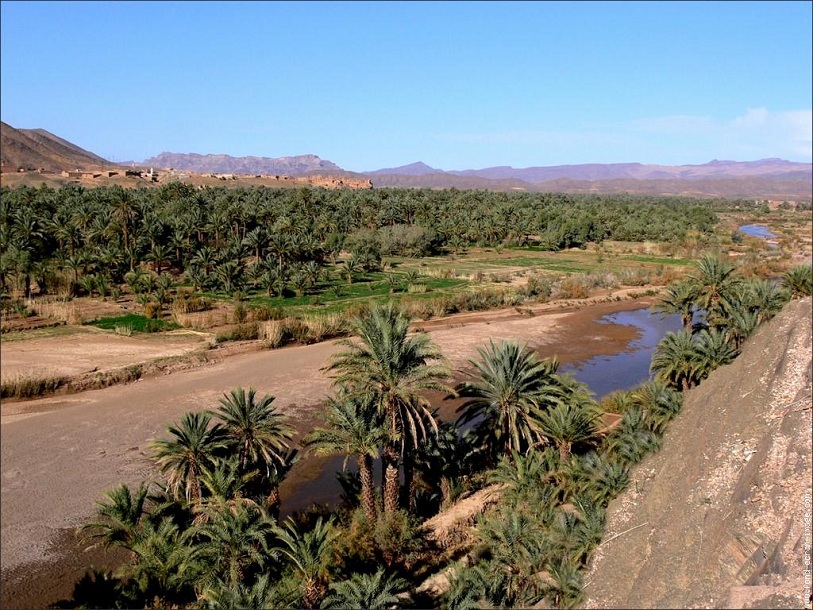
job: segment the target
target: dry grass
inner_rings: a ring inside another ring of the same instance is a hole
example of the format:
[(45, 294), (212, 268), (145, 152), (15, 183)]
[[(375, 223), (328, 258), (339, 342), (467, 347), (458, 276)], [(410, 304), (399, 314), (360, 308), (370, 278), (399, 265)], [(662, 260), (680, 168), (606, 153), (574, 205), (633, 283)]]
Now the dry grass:
[(68, 382), (68, 377), (42, 373), (19, 373), (8, 378), (0, 383), (0, 398), (27, 398), (39, 396), (48, 393), (53, 392)]
[(41, 317), (62, 321), (70, 325), (80, 325), (85, 322), (84, 315), (76, 304), (66, 298), (55, 301), (41, 301), (36, 304), (36, 310)]

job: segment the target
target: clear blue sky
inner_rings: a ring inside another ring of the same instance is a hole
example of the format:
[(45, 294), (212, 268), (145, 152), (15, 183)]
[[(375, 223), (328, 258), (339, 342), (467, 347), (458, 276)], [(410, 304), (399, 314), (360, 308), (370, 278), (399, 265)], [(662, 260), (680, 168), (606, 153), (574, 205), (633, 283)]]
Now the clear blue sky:
[(42, 128), (113, 161), (141, 160), (164, 151), (276, 157), (313, 153), (355, 172), (421, 162), (446, 170), (508, 165), (522, 167), (580, 163), (640, 162), (675, 165), (704, 163), (713, 159), (754, 160), (771, 156), (811, 163), (811, 114), (813, 87), (811, 1), (795, 2), (80, 2), (2, 1), (0, 113), (3, 121), (17, 128)]

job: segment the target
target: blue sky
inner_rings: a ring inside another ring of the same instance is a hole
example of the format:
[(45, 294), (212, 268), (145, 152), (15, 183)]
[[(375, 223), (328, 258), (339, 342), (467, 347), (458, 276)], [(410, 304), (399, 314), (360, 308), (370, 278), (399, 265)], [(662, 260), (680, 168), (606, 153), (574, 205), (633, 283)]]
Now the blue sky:
[(276, 157), (313, 153), (355, 172), (421, 162), (448, 170), (508, 165), (521, 167), (584, 163), (638, 162), (674, 165), (704, 163), (713, 159), (750, 160), (771, 157), (810, 162), (813, 82), (811, 2), (56, 2), (1, 1), (0, 112), (3, 121), (17, 128), (42, 128), (113, 161), (141, 160), (164, 151)]

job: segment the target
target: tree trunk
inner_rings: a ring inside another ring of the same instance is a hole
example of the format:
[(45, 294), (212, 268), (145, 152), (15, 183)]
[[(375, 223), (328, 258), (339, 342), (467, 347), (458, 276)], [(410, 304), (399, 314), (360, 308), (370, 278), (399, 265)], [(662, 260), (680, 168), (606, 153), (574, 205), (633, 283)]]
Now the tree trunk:
[(268, 514), (275, 522), (279, 521), (281, 502), (279, 487), (275, 485), (273, 485), (266, 499), (266, 506)]
[(406, 506), (409, 513), (414, 513), (415, 507), (415, 495), (414, 466), (413, 460), (408, 449), (404, 453), (403, 458), (404, 484), (402, 490), (401, 506)]
[(385, 513), (393, 513), (397, 511), (399, 507), (399, 476), (398, 453), (397, 448), (390, 443), (382, 454), (382, 464), (384, 468), (383, 495)]
[(377, 509), (375, 501), (374, 489), (372, 456), (361, 454), (358, 457), (358, 461), (361, 484), (362, 503), (368, 522), (370, 526), (374, 525), (377, 519)]
[(449, 507), (451, 503), (451, 481), (449, 477), (443, 476), (445, 477), (441, 477), (440, 483), (441, 501), (441, 511)]
[(558, 448), (560, 456), (560, 461), (563, 465), (565, 463), (569, 460), (571, 453), (571, 443), (566, 441), (560, 441), (558, 444)]
[(303, 604), (305, 609), (310, 610), (318, 608), (322, 596), (322, 592), (318, 582), (314, 579), (308, 578), (305, 583), (304, 589)]

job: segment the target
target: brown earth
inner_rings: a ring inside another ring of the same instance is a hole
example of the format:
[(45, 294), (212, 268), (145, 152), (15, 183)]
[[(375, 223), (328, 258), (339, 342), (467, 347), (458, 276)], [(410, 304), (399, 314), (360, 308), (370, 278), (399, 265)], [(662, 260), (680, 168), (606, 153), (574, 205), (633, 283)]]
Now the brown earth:
[[(88, 553), (76, 543), (72, 532), (88, 519), (102, 494), (122, 482), (134, 485), (154, 474), (147, 452), (150, 441), (164, 435), (167, 424), (178, 419), (184, 412), (217, 406), (218, 398), (236, 386), (255, 387), (259, 394), (273, 393), (281, 410), (290, 415), (301, 433), (309, 428), (319, 414), (321, 400), (330, 391), (330, 381), (321, 370), (337, 347), (333, 341), (312, 345), (241, 353), (192, 369), (104, 389), (26, 401), (4, 401), (0, 407), (0, 426), (2, 465), (2, 492), (0, 499), (2, 582), (0, 605), (4, 608), (41, 607), (70, 596), (73, 584), (89, 566), (103, 567), (113, 560), (100, 553)], [(545, 356), (557, 356), (563, 362), (575, 362), (595, 355), (616, 353), (637, 336), (635, 328), (597, 323), (602, 316), (616, 311), (647, 307), (652, 300), (599, 302), (593, 298), (587, 302), (550, 304), (531, 310), (511, 310), (454, 316), (423, 325), (459, 372), (489, 337), (525, 340)], [(52, 337), (46, 350), (58, 353), (73, 342), (71, 337)], [(311, 476), (306, 472), (293, 472), (282, 500), (298, 482)], [(100, 352), (91, 358), (106, 359)]]
[(635, 471), (627, 491), (610, 504), (605, 542), (598, 548), (586, 579), (587, 608), (810, 608), (811, 582), (811, 463), (813, 426), (811, 422), (811, 298), (790, 303), (776, 318), (758, 330), (732, 364), (718, 369), (697, 388), (688, 392), (682, 412), (670, 426), (660, 452), (646, 459)]

